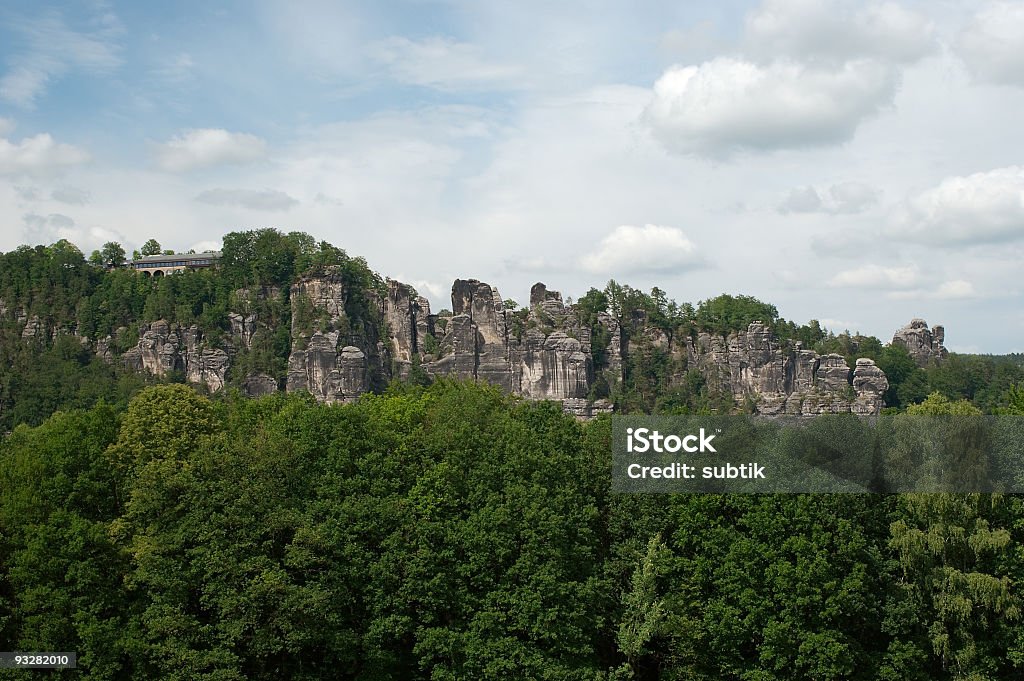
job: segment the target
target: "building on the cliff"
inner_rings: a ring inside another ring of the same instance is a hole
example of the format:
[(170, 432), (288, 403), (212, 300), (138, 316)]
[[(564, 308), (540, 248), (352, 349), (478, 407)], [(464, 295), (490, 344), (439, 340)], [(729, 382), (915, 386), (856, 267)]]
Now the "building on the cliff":
[(130, 262), (130, 267), (148, 276), (159, 277), (175, 272), (207, 268), (216, 265), (221, 257), (221, 252), (206, 252), (195, 254), (187, 254), (159, 255), (147, 256)]

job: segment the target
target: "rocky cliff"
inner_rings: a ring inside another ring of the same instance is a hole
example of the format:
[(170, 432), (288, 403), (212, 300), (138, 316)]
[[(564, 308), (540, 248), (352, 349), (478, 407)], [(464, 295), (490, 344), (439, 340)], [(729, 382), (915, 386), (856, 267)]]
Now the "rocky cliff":
[(327, 402), (350, 402), (361, 394), (383, 388), (385, 381), (385, 349), (379, 337), (384, 304), (376, 292), (354, 289), (346, 284), (339, 270), (330, 268), (319, 275), (302, 278), (291, 287), (290, 296), (292, 311), (291, 330), (292, 350), (288, 360), (286, 390), (291, 392), (307, 390), (319, 400)]
[[(163, 377), (179, 371), (187, 381), (218, 391), (230, 382), (254, 397), (278, 391), (308, 392), (322, 402), (350, 402), (363, 393), (382, 390), (390, 380), (446, 376), (489, 383), (527, 399), (559, 401), (567, 412), (585, 417), (613, 409), (608, 398), (624, 381), (638, 354), (658, 351), (669, 361), (668, 387), (679, 386), (696, 370), (709, 391), (764, 414), (879, 413), (888, 383), (883, 372), (869, 359), (859, 358), (852, 368), (841, 354), (820, 355), (799, 345), (780, 341), (764, 323), (753, 322), (747, 328), (724, 336), (701, 331), (675, 337), (649, 322), (641, 310), (626, 321), (603, 311), (583, 322), (579, 305), (567, 304), (559, 293), (538, 282), (531, 290), (529, 307), (508, 310), (497, 288), (476, 279), (456, 280), (451, 289), (451, 313), (432, 314), (429, 301), (408, 285), (390, 279), (370, 286), (352, 283), (341, 269), (328, 267), (296, 281), (287, 289), (235, 290), (218, 336), (206, 337), (197, 325), (160, 320), (139, 327), (136, 344), (118, 356), (110, 336), (89, 342), (98, 356), (137, 371)], [(905, 345), (920, 364), (945, 355), (942, 327), (929, 328), (919, 319), (895, 335), (893, 342)], [(25, 342), (55, 334), (39, 316), (20, 317)], [(266, 355), (274, 357), (274, 369), (267, 369)]]
[(828, 413), (878, 414), (882, 406), (882, 397), (889, 384), (883, 372), (868, 358), (859, 358), (853, 371), (841, 354), (820, 355), (802, 348), (798, 342), (791, 347), (784, 347), (762, 322), (752, 322), (746, 330), (724, 337), (701, 332), (695, 339), (687, 338), (687, 351), (690, 362), (697, 367), (708, 382), (734, 398), (737, 402), (752, 401), (758, 412), (764, 414), (814, 415)]
[[(138, 344), (123, 353), (122, 360), (127, 367), (139, 372), (144, 371), (156, 376), (166, 376), (172, 372), (182, 372), (188, 382), (207, 386), (211, 391), (220, 391), (224, 386), (229, 363), (229, 356), (224, 350), (205, 346), (201, 333), (196, 325), (185, 328), (161, 319), (141, 328)], [(98, 345), (97, 352), (102, 355), (110, 350), (108, 341)]]
[(907, 325), (895, 332), (891, 344), (904, 346), (910, 355), (920, 367), (926, 366), (934, 362), (944, 359), (948, 356), (948, 352), (944, 345), (944, 326), (936, 326), (929, 328), (926, 322), (922, 319), (915, 318)]

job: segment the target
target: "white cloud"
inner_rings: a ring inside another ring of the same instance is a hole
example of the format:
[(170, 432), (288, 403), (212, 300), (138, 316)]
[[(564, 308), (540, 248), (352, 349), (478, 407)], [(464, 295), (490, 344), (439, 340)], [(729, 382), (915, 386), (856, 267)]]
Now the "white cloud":
[(551, 273), (562, 271), (566, 268), (562, 262), (555, 262), (543, 256), (537, 255), (510, 257), (504, 261), (504, 265), (507, 270), (515, 272)]
[(603, 238), (597, 249), (583, 256), (580, 261), (582, 268), (588, 272), (618, 276), (629, 273), (669, 273), (692, 269), (702, 265), (702, 259), (697, 255), (695, 246), (679, 228), (647, 224), (642, 227), (622, 225)]
[(850, 140), (861, 122), (892, 101), (897, 82), (897, 74), (893, 69), (872, 61), (849, 62), (835, 68), (810, 66), (793, 61), (778, 61), (766, 66), (734, 58), (717, 58), (700, 66), (672, 67), (655, 83), (653, 97), (643, 116), (655, 137), (673, 152), (723, 157), (739, 150), (765, 150), (819, 146)]
[(39, 19), (25, 21), (13, 28), (24, 37), (28, 49), (13, 56), (9, 61), (10, 67), (0, 79), (0, 99), (30, 109), (51, 82), (73, 72), (102, 73), (108, 72), (119, 65), (118, 46), (112, 41), (121, 31), (121, 26), (114, 15), (105, 14), (98, 18), (99, 28), (91, 32), (80, 32), (70, 29), (58, 13), (49, 13)]
[(491, 62), (484, 57), (477, 46), (440, 37), (434, 37), (416, 41), (401, 37), (392, 37), (376, 45), (372, 52), (377, 61), (387, 66), (392, 76), (400, 82), (434, 88), (441, 90), (502, 88), (521, 86), (524, 75), (523, 70), (515, 66)]
[(800, 186), (792, 189), (789, 193), (784, 201), (779, 205), (778, 209), (782, 214), (795, 213), (816, 213), (823, 210), (823, 204), (820, 196), (815, 188), (811, 186)]
[(1024, 4), (1017, 2), (994, 2), (979, 12), (961, 33), (957, 42), (958, 51), (975, 77), (980, 80), (994, 83), (1024, 86), (1024, 50), (1021, 45), (1024, 34)]
[(857, 330), (860, 325), (858, 322), (852, 322), (828, 318), (823, 318), (818, 320), (820, 325), (824, 328), (830, 329), (834, 332), (840, 332), (848, 330)]
[(52, 190), (50, 195), (52, 200), (62, 203), (72, 205), (86, 205), (90, 200), (90, 193), (85, 190), (67, 186), (56, 188)]
[(252, 163), (263, 158), (266, 151), (266, 143), (259, 137), (244, 133), (235, 133), (222, 129), (190, 129), (156, 147), (156, 160), (159, 167), (172, 172), (181, 172), (199, 168), (219, 165)]
[(221, 241), (207, 240), (204, 240), (193, 243), (190, 248), (198, 253), (210, 251), (219, 251), (223, 243)]
[(832, 185), (828, 191), (833, 201), (832, 212), (846, 214), (860, 213), (877, 203), (880, 195), (880, 191), (869, 185), (859, 182), (849, 181)]
[(873, 58), (895, 63), (912, 63), (934, 50), (933, 28), (926, 17), (892, 2), (864, 2), (849, 0), (768, 0), (747, 15), (745, 26), (745, 45), (751, 54), (771, 58), (786, 56), (798, 59), (839, 63), (862, 58)]
[(895, 236), (938, 246), (950, 246), (1002, 242), (1024, 239), (1024, 167), (1012, 166), (965, 176), (956, 176), (945, 179), (940, 184), (911, 197), (897, 214), (891, 228)]
[(875, 264), (868, 264), (860, 267), (839, 272), (829, 280), (828, 285), (832, 287), (847, 288), (881, 289), (888, 288), (905, 288), (918, 284), (921, 278), (917, 267), (913, 265), (886, 267)]
[(866, 210), (878, 202), (880, 192), (872, 186), (859, 182), (848, 181), (836, 184), (821, 192), (811, 186), (794, 187), (778, 207), (779, 212), (784, 214), (795, 213), (856, 214)]
[(954, 280), (943, 282), (936, 291), (936, 297), (940, 299), (963, 299), (975, 297), (976, 293), (973, 284), (965, 280)]
[(298, 200), (284, 192), (270, 189), (255, 190), (215, 188), (201, 192), (196, 198), (197, 201), (214, 205), (222, 205), (237, 206), (259, 211), (286, 211), (298, 205)]
[(89, 160), (89, 154), (80, 148), (70, 145), (56, 142), (48, 133), (42, 133), (14, 143), (5, 138), (0, 138), (0, 176), (44, 176), (53, 174), (65, 168), (83, 163)]
[(12, 119), (0, 117), (0, 137), (5, 137), (14, 130), (15, 124)]
[(933, 287), (922, 287), (901, 291), (894, 291), (887, 294), (887, 298), (898, 300), (963, 300), (976, 298), (978, 295), (972, 283), (962, 279), (944, 281)]
[[(441, 309), (450, 305), (450, 288), (438, 282), (417, 279), (407, 280), (402, 276), (399, 276), (395, 279), (409, 284), (415, 289), (420, 296), (426, 297), (432, 306), (432, 311), (436, 312)], [(439, 305), (435, 309), (433, 305)]]
[(124, 237), (115, 231), (94, 225), (90, 226), (80, 224), (67, 215), (56, 213), (45, 215), (34, 213), (28, 213), (22, 216), (24, 227), (23, 231), (26, 241), (31, 244), (46, 244), (53, 243), (61, 239), (66, 239), (73, 243), (86, 253), (110, 241), (124, 243)]

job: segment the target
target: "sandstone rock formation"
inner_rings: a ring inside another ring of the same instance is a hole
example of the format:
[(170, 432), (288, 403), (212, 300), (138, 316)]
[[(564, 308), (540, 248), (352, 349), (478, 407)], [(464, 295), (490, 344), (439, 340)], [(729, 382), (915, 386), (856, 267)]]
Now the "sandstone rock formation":
[(930, 363), (944, 359), (948, 356), (948, 352), (944, 346), (944, 326), (935, 326), (930, 329), (924, 320), (916, 318), (895, 333), (892, 340), (892, 344), (904, 346), (910, 355), (920, 367), (926, 366)]
[[(140, 337), (137, 345), (124, 353), (121, 358), (126, 367), (138, 372), (147, 372), (156, 376), (164, 376), (173, 371), (181, 371), (189, 382), (206, 385), (213, 392), (223, 389), (230, 358), (223, 349), (204, 347), (202, 336), (197, 326), (183, 327), (160, 319), (140, 328)], [(109, 352), (109, 342), (106, 347)]]
[(32, 315), (25, 323), (21, 336), (23, 341), (29, 341), (35, 339), (44, 338), (47, 334), (47, 329), (45, 323), (40, 319), (38, 315)]
[(256, 314), (249, 314), (245, 315), (233, 312), (229, 312), (228, 317), (232, 335), (237, 338), (241, 347), (249, 350), (252, 346), (252, 341), (257, 329), (257, 320), (258, 318)]
[(313, 334), (304, 350), (294, 350), (290, 356), (287, 380), (287, 392), (306, 390), (322, 402), (349, 402), (369, 390), (367, 359), (362, 350), (353, 346), (338, 347), (339, 332), (323, 333), (318, 331)]
[[(531, 288), (529, 308), (507, 310), (498, 289), (477, 279), (457, 279), (452, 286), (451, 311), (432, 315), (429, 302), (410, 286), (390, 279), (366, 290), (347, 283), (343, 269), (329, 267), (296, 281), (286, 293), (274, 288), (234, 291), (223, 335), (205, 340), (197, 326), (180, 326), (162, 319), (140, 327), (138, 343), (119, 357), (126, 367), (160, 376), (180, 371), (186, 380), (220, 391), (229, 378), (248, 395), (306, 391), (322, 402), (351, 402), (363, 393), (382, 390), (389, 380), (428, 376), (446, 376), (489, 383), (527, 399), (559, 401), (566, 412), (584, 418), (612, 410), (610, 401), (596, 398), (616, 392), (635, 353), (659, 353), (669, 361), (668, 386), (680, 386), (695, 369), (714, 392), (766, 415), (836, 413), (878, 414), (888, 384), (884, 373), (868, 359), (858, 359), (852, 371), (843, 355), (819, 355), (796, 344), (781, 343), (766, 325), (756, 321), (742, 331), (724, 336), (703, 332), (677, 337), (651, 323), (641, 309), (624, 322), (604, 311), (583, 323), (579, 306), (566, 304), (560, 293), (538, 282)], [(917, 319), (893, 339), (908, 346), (917, 359), (944, 356), (941, 326), (931, 330)], [(268, 351), (270, 340), (283, 331), (273, 325), (291, 310), (290, 348), (285, 371), (275, 376), (250, 359)], [(114, 362), (116, 345), (109, 335), (92, 342), (97, 356)], [(27, 339), (48, 333), (43, 320), (25, 317), (22, 335)], [(124, 329), (114, 334), (123, 343)]]
[(842, 413), (875, 414), (881, 409), (883, 392), (889, 387), (884, 374), (870, 359), (858, 358), (856, 370), (852, 373), (843, 356), (836, 354), (819, 355), (798, 346), (791, 349), (784, 347), (762, 322), (752, 322), (746, 330), (724, 337), (703, 332), (688, 340), (689, 362), (698, 369), (712, 387), (732, 396), (737, 402), (752, 400), (758, 413), (769, 415), (812, 415), (824, 413)]
[(250, 397), (258, 397), (274, 393), (278, 390), (277, 381), (272, 377), (263, 373), (255, 373), (247, 376), (243, 382), (243, 390), (246, 395)]
[[(386, 377), (386, 349), (378, 337), (380, 317), (385, 306), (375, 291), (347, 290), (341, 271), (336, 268), (329, 268), (324, 273), (302, 278), (291, 287), (292, 315), (292, 350), (288, 362), (286, 388), (288, 392), (306, 390), (323, 402), (350, 402), (363, 393), (382, 388)], [(362, 317), (352, 318), (347, 310), (351, 307), (360, 311)]]
[(434, 334), (434, 326), (428, 299), (418, 296), (413, 288), (394, 280), (387, 279), (387, 292), (384, 298), (382, 313), (390, 344), (390, 354), (395, 367), (393, 377), (404, 379), (408, 377), (414, 362), (414, 357), (418, 361), (424, 350), (421, 346), (427, 336)]

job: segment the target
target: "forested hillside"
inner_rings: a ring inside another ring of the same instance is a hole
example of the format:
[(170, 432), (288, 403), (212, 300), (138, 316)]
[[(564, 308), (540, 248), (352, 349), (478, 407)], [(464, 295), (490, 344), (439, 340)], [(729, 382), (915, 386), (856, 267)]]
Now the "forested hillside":
[[(565, 679), (890, 680), (1017, 679), (1024, 673), (1021, 583), (1024, 575), (1024, 498), (1012, 495), (631, 495), (610, 493), (610, 416), (576, 419), (555, 402), (518, 397), (499, 387), (431, 375), (419, 360), (443, 361), (445, 350), (431, 333), (401, 374), (396, 353), (380, 364), (385, 379), (357, 399), (331, 404), (303, 390), (246, 397), (245, 380), (257, 371), (283, 388), (296, 346), (325, 335), (368, 348), (394, 334), (379, 311), (396, 289), (360, 259), (303, 235), (264, 230), (227, 235), (220, 267), (150, 280), (118, 266), (125, 255), (115, 244), (87, 258), (68, 242), (24, 248), (0, 256), (0, 561), (0, 650), (78, 651), (79, 669), (55, 674), (93, 679)], [(565, 306), (548, 293), (532, 308), (499, 299), (525, 343), (533, 332), (572, 345), (590, 339), (596, 394), (622, 412), (717, 413), (757, 410), (756, 401), (740, 402), (673, 349), (678, 339), (720, 338), (757, 328), (779, 346), (847, 362), (868, 357), (889, 377), (885, 405), (899, 419), (921, 414), (1024, 413), (1023, 358), (956, 355), (921, 366), (899, 345), (782, 320), (774, 306), (747, 296), (724, 295), (690, 306), (612, 281)], [(161, 320), (191, 329), (204, 351), (232, 358), (222, 390), (187, 383), (186, 373), (137, 371), (121, 359), (141, 342), (139, 328)], [(347, 293), (335, 311), (299, 302), (324, 272)], [(238, 335), (229, 314), (242, 309), (263, 325)], [(631, 349), (615, 375), (609, 328)]]
[[(211, 400), (180, 384), (146, 388), (121, 413), (109, 403), (53, 415), (37, 428), (18, 427), (0, 449), (0, 585), (0, 638), (11, 650), (77, 650), (84, 678), (255, 679), (303, 678), (418, 679), (1004, 679), (1019, 678), (1024, 658), (1020, 592), (1024, 508), (1020, 497), (983, 495), (619, 495), (609, 493), (609, 420), (579, 422), (548, 403), (516, 400), (491, 387), (442, 382), (427, 388), (399, 388), (346, 405), (322, 405), (298, 395)], [(920, 413), (971, 412), (973, 407), (934, 396), (911, 410)]]

